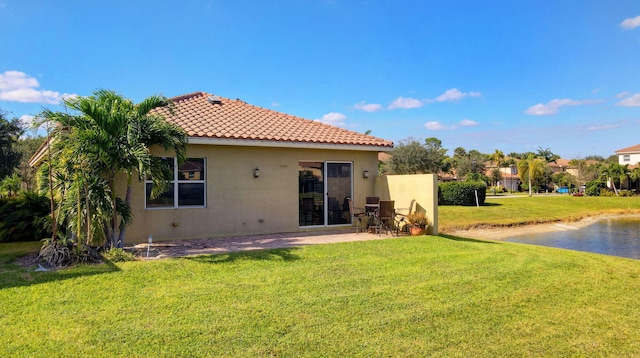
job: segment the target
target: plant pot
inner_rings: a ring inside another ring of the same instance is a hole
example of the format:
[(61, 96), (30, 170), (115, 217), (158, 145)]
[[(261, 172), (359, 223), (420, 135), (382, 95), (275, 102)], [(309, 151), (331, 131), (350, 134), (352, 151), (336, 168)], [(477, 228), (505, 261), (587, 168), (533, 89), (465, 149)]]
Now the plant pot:
[(425, 228), (424, 228), (417, 226), (412, 226), (409, 228), (411, 236), (416, 236), (423, 235), (425, 232)]

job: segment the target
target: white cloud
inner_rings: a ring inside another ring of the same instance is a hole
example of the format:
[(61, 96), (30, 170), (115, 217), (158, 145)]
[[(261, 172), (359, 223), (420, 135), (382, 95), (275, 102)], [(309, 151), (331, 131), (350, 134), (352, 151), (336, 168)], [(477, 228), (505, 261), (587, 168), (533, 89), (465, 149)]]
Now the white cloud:
[(424, 124), (424, 127), (429, 130), (434, 130), (434, 131), (446, 129), (446, 128), (442, 123), (435, 121), (431, 121)]
[(439, 102), (452, 101), (457, 101), (467, 96), (473, 97), (477, 97), (481, 96), (481, 92), (467, 92), (469, 93), (462, 92), (456, 88), (452, 88), (447, 90), (442, 94), (434, 99)]
[(528, 108), (524, 113), (531, 115), (547, 115), (556, 114), (561, 106), (575, 106), (580, 105), (600, 103), (602, 101), (594, 100), (572, 100), (567, 98), (565, 99), (556, 99), (552, 100), (545, 104), (541, 103), (535, 105)]
[(618, 106), (626, 106), (635, 107), (640, 106), (640, 93), (637, 93), (632, 96), (625, 99), (615, 104)]
[(18, 71), (6, 71), (0, 75), (0, 100), (15, 102), (58, 104), (64, 98), (70, 96), (75, 96), (75, 94), (62, 94), (56, 91), (44, 90), (39, 90), (40, 85), (37, 79), (28, 76), (26, 73)]
[(23, 116), (19, 117), (19, 121), (22, 127), (25, 128), (30, 128), (33, 126), (36, 117), (32, 115), (21, 115)]
[(272, 102), (271, 105), (273, 107), (278, 107), (280, 104), (277, 102)]
[(355, 104), (354, 107), (359, 110), (361, 110), (367, 112), (375, 112), (383, 109), (383, 106), (379, 104), (366, 104), (364, 100), (360, 102)]
[(627, 18), (619, 25), (623, 28), (627, 30), (634, 29), (632, 28), (640, 27), (640, 16), (636, 16), (635, 18)]
[(332, 125), (339, 126), (343, 126), (345, 125), (344, 121), (347, 117), (343, 114), (335, 112), (330, 112), (330, 113), (323, 115), (322, 118), (318, 119), (320, 122)]
[(429, 130), (435, 130), (433, 131), (442, 130), (455, 130), (461, 127), (467, 127), (476, 126), (480, 124), (475, 121), (468, 119), (463, 119), (458, 123), (454, 125), (446, 125), (440, 122), (436, 121), (431, 121), (424, 124), (424, 127)]
[(630, 95), (630, 92), (624, 91), (619, 93), (614, 96), (619, 99), (622, 98), (626, 97)]
[(423, 102), (419, 100), (412, 98), (399, 97), (391, 103), (388, 107), (390, 109), (394, 109), (401, 108), (403, 109), (418, 108), (423, 106)]
[(616, 124), (610, 124), (610, 125), (592, 126), (587, 128), (587, 130), (591, 131), (602, 130), (606, 130), (616, 128), (620, 126)]
[(464, 127), (475, 126), (479, 125), (479, 123), (472, 120), (466, 119), (465, 119), (461, 121), (460, 120), (459, 125)]

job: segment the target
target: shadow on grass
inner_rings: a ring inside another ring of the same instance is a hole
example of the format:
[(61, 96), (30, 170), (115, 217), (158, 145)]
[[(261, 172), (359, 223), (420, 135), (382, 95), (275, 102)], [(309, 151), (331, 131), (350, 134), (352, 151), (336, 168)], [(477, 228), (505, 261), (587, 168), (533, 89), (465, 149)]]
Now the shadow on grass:
[(298, 255), (291, 253), (294, 251), (299, 249), (297, 248), (279, 248), (281, 249), (258, 250), (232, 252), (221, 254), (203, 255), (199, 256), (185, 257), (182, 259), (204, 263), (217, 264), (248, 260), (263, 261), (268, 260), (295, 261), (301, 259)]
[(99, 264), (85, 264), (72, 267), (49, 271), (41, 272), (36, 272), (37, 265), (24, 266), (14, 262), (0, 265), (0, 290), (10, 288), (29, 286), (56, 281), (116, 272), (120, 271), (120, 268), (116, 266), (113, 262), (106, 260)]
[(491, 203), (486, 202), (480, 206), (503, 206), (503, 204), (497, 203)]
[(469, 238), (451, 235), (445, 234), (439, 234), (438, 236), (451, 240), (455, 241), (468, 242), (480, 243), (489, 244), (498, 244), (498, 242), (493, 241), (489, 241), (478, 239)]

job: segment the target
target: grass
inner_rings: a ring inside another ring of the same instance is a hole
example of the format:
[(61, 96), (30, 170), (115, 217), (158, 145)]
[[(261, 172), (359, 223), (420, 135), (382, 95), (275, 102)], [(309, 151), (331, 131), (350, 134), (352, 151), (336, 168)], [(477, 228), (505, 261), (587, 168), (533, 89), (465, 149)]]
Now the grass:
[[(195, 356), (361, 356), (640, 356), (640, 317), (637, 313), (637, 303), (640, 299), (640, 261), (601, 255), (511, 243), (483, 241), (444, 235), (400, 238), (150, 261), (110, 263), (51, 272), (37, 272), (16, 265), (9, 260), (37, 249), (39, 244), (0, 244), (0, 337), (0, 356), (190, 357)], [(567, 198), (503, 199), (479, 210), (508, 219), (512, 214), (501, 211), (520, 210), (524, 218), (547, 206), (546, 213), (568, 210), (558, 221), (578, 214), (576, 205)], [(628, 197), (584, 203), (597, 209), (579, 215), (636, 210)], [(443, 222), (457, 214), (462, 221), (471, 222), (477, 208), (444, 207)]]
[(423, 236), (241, 253), (81, 267), (57, 272), (35, 273), (1, 282), (0, 356), (379, 356), (601, 356), (640, 356), (640, 315), (636, 314), (640, 291), (640, 261), (540, 247), (448, 237)]
[(461, 206), (439, 206), (439, 232), (450, 232), (457, 229), (466, 229), (491, 226), (513, 226), (563, 221), (567, 222), (600, 215), (629, 214), (640, 214), (640, 198), (636, 197), (576, 197), (566, 195), (562, 196), (541, 196), (510, 198), (488, 198), (483, 206), (479, 208), (472, 206), (465, 207)]

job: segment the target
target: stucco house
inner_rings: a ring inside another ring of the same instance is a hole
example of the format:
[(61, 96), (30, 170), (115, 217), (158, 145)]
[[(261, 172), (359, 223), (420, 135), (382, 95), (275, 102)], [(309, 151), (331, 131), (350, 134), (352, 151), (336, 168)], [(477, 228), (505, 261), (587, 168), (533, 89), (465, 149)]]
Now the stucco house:
[(620, 149), (615, 151), (616, 155), (618, 155), (619, 164), (624, 165), (628, 165), (632, 166), (640, 164), (640, 144), (629, 147)]
[(127, 232), (127, 242), (143, 242), (152, 234), (155, 240), (285, 232), (296, 231), (305, 228), (318, 228), (349, 224), (350, 218), (345, 197), (353, 197), (357, 204), (364, 203), (365, 197), (373, 195), (378, 163), (378, 152), (392, 150), (393, 142), (248, 104), (239, 99), (234, 100), (200, 92), (174, 97), (174, 116), (166, 108), (158, 109), (169, 121), (183, 128), (187, 133), (189, 142), (186, 162), (178, 166), (171, 153), (153, 152), (168, 161), (174, 170), (174, 179), (170, 191), (155, 199), (150, 198), (151, 183), (134, 183), (131, 203), (135, 221)]
[[(248, 104), (240, 99), (234, 100), (200, 92), (174, 97), (173, 115), (167, 108), (155, 109), (168, 120), (184, 129), (188, 137), (187, 160), (179, 166), (174, 155), (157, 148), (151, 148), (153, 154), (166, 160), (175, 173), (169, 191), (157, 198), (150, 199), (151, 182), (134, 181), (132, 185), (131, 208), (135, 220), (127, 230), (126, 243), (146, 242), (151, 234), (156, 241), (174, 239), (203, 238), (315, 230), (351, 226), (347, 197), (351, 197), (356, 207), (364, 207), (367, 196), (376, 196), (383, 200), (395, 200), (395, 208), (406, 208), (414, 201), (413, 209), (426, 214), (430, 222), (427, 233), (438, 234), (437, 195), (437, 178), (435, 174), (388, 176), (378, 176), (378, 154), (392, 150), (393, 143), (387, 140)], [(116, 191), (122, 193), (126, 192), (126, 177), (116, 177)], [(30, 160), (35, 166), (43, 157), (45, 144)]]

